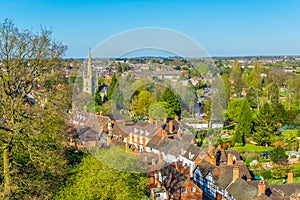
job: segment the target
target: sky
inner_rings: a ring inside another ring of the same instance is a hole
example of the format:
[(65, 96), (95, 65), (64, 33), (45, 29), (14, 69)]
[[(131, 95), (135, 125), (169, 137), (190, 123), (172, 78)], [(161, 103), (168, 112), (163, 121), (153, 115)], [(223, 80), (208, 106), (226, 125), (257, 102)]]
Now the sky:
[(210, 56), (237, 56), (260, 55), (300, 55), (300, 0), (294, 0), (226, 0), (209, 0), (183, 1), (175, 0), (171, 1), (161, 0), (142, 1), (136, 0), (119, 1), (83, 0), (0, 0), (0, 23), (6, 18), (12, 19), (17, 27), (38, 31), (41, 25), (52, 29), (54, 38), (61, 41), (69, 47), (64, 57), (86, 57), (88, 48), (95, 48), (98, 44), (115, 35), (128, 30), (146, 27), (160, 27), (177, 31), (191, 38), (204, 47)]

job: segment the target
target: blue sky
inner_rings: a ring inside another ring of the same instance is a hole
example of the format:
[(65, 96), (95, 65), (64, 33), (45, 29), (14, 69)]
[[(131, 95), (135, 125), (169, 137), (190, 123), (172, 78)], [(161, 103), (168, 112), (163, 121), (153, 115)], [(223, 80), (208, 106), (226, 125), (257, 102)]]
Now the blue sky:
[(144, 1), (133, 0), (125, 1), (111, 1), (57, 0), (0, 0), (0, 19), (2, 23), (5, 18), (12, 19), (17, 26), (23, 28), (31, 28), (35, 31), (39, 30), (40, 24), (52, 29), (54, 37), (70, 47), (65, 57), (86, 57), (88, 48), (93, 48), (98, 44), (111, 36), (130, 29), (145, 27), (159, 27), (171, 29), (181, 32), (191, 37), (204, 47), (211, 56), (248, 55), (271, 55), (275, 54), (286, 55), (300, 55), (300, 0), (254, 0), (250, 1), (246, 0), (215, 0), (181, 1), (177, 0), (171, 1), (160, 0)]

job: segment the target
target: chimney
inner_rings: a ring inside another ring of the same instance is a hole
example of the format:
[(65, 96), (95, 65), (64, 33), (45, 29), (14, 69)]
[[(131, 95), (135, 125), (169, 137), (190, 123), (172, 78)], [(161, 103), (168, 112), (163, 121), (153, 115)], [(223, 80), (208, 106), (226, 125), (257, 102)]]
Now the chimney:
[(211, 164), (216, 165), (216, 158), (217, 157), (213, 156), (211, 158)]
[(232, 181), (235, 181), (239, 176), (239, 169), (237, 165), (236, 164), (233, 168)]
[(107, 145), (108, 147), (111, 143), (112, 136), (109, 134), (107, 136)]
[(293, 171), (291, 170), (288, 174), (287, 182), (288, 184), (292, 184), (293, 182)]
[(172, 133), (173, 133), (173, 121), (171, 119), (169, 122), (169, 132)]
[(228, 154), (227, 159), (227, 164), (229, 165), (233, 165), (233, 156), (230, 154)]
[(261, 180), (258, 185), (258, 194), (265, 194), (266, 188), (266, 184), (265, 186), (264, 180)]
[(125, 126), (125, 119), (123, 117), (122, 122), (123, 126)]
[(176, 115), (174, 118), (174, 120), (179, 121), (179, 117)]
[(155, 120), (155, 127), (157, 130), (158, 126), (158, 120)]

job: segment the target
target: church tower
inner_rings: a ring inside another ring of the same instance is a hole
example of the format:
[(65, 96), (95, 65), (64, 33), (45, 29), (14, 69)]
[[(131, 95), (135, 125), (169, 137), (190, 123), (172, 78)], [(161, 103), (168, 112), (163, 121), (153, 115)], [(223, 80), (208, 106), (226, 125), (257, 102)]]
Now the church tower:
[(84, 71), (83, 78), (83, 92), (89, 93), (89, 94), (93, 96), (94, 94), (95, 87), (93, 75), (92, 70), (92, 62), (91, 51), (89, 48), (88, 56), (87, 69), (88, 70)]

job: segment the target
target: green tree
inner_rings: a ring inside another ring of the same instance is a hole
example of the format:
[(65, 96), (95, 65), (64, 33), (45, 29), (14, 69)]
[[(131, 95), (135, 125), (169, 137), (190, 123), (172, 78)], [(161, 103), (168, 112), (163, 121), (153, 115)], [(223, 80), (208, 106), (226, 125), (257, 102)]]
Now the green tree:
[(157, 102), (153, 104), (152, 104), (149, 109), (149, 116), (155, 119), (161, 119), (170, 118), (174, 118), (176, 114), (175, 113), (172, 107), (168, 103), (164, 102)]
[(176, 94), (172, 93), (174, 92), (168, 88), (166, 88), (163, 92), (160, 98), (160, 102), (165, 102), (170, 105), (173, 110), (176, 114), (176, 115), (180, 115), (180, 110), (181, 110), (179, 101), (176, 95)]
[(244, 100), (242, 99), (235, 99), (231, 101), (228, 105), (227, 112), (226, 110), (227, 117), (228, 119), (233, 120), (238, 122), (244, 102)]
[(272, 162), (276, 163), (280, 163), (285, 162), (285, 160), (287, 157), (286, 153), (285, 152), (285, 151), (281, 145), (278, 145), (272, 152), (271, 150), (270, 158)]
[(258, 104), (258, 91), (256, 90), (252, 87), (251, 86), (247, 92), (246, 98), (249, 103), (250, 107), (253, 108), (257, 108)]
[(272, 140), (272, 136), (274, 136), (276, 132), (277, 126), (277, 122), (276, 122), (274, 113), (271, 107), (268, 103), (265, 103), (259, 111), (259, 113), (255, 121), (255, 127), (254, 125), (255, 132), (254, 137), (255, 141), (261, 145), (266, 145), (266, 146), (270, 145)]
[(97, 89), (94, 96), (95, 104), (99, 106), (102, 105), (102, 98), (100, 94), (99, 89)]
[(223, 82), (225, 93), (226, 103), (228, 104), (230, 100), (231, 88), (230, 90), (231, 85), (230, 83), (228, 74), (222, 74), (221, 77)]
[(267, 94), (267, 96), (269, 101), (273, 104), (277, 104), (279, 101), (279, 88), (277, 84), (276, 83), (272, 83), (267, 89), (268, 96)]
[(240, 63), (234, 62), (233, 61), (232, 66), (230, 73), (230, 80), (232, 81), (233, 91), (239, 98), (241, 95), (242, 90), (244, 86), (243, 80), (242, 77), (242, 70), (239, 64)]
[(130, 199), (142, 199), (147, 197), (148, 195), (146, 191), (147, 178), (137, 173), (132, 173), (116, 170), (118, 169), (111, 168), (92, 156), (87, 154), (84, 157), (81, 163), (76, 166), (72, 172), (73, 175), (70, 179), (67, 185), (56, 195), (55, 199), (60, 200), (64, 200), (75, 199), (82, 200), (97, 199), (102, 200), (113, 199), (117, 200)]
[(112, 95), (114, 91), (116, 85), (118, 81), (116, 75), (117, 74), (113, 74), (111, 82), (109, 86), (109, 89), (107, 95), (108, 96), (108, 100), (111, 100), (112, 99)]
[(249, 137), (251, 132), (252, 120), (252, 115), (250, 107), (247, 101), (245, 100), (244, 100), (237, 126), (233, 138), (236, 143), (243, 143), (245, 142), (244, 137)]
[(297, 150), (297, 147), (299, 146), (297, 146), (299, 142), (298, 143), (297, 134), (294, 132), (290, 132), (286, 138), (285, 141), (286, 145), (287, 143), (287, 148), (290, 150)]
[(0, 26), (0, 58), (1, 62), (0, 79), (0, 152), (2, 154), (1, 175), (1, 187), (0, 191), (3, 199), (50, 199), (63, 180), (64, 176), (63, 164), (64, 166), (63, 148), (62, 144), (63, 140), (65, 122), (63, 109), (67, 109), (67, 94), (63, 92), (65, 88), (62, 71), (63, 67), (60, 58), (67, 48), (51, 38), (51, 32), (43, 28), (39, 33), (33, 33), (28, 30), (20, 31), (10, 20), (6, 20)]
[(135, 96), (132, 101), (132, 110), (134, 114), (138, 119), (143, 117), (147, 116), (149, 109), (150, 106), (154, 101), (153, 97), (151, 93), (147, 91), (142, 91), (137, 95), (139, 96)]
[(286, 124), (287, 120), (287, 113), (284, 107), (285, 106), (280, 103), (276, 103), (278, 104), (274, 104), (273, 107), (274, 114), (276, 122), (278, 123), (278, 127), (280, 127), (284, 124)]

